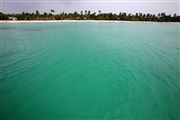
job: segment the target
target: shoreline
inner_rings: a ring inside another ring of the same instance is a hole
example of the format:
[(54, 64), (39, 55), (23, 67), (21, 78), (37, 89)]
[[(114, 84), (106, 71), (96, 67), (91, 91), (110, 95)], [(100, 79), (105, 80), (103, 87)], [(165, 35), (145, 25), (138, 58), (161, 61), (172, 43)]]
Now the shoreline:
[(96, 23), (101, 22), (103, 22), (110, 23), (108, 22), (113, 23), (168, 23), (173, 24), (171, 23), (176, 23), (180, 24), (180, 22), (160, 22), (146, 21), (124, 21), (110, 20), (0, 20), (0, 23), (59, 23), (57, 22), (61, 23), (68, 22), (66, 23), (71, 22), (73, 22), (77, 23), (82, 22), (98, 22)]

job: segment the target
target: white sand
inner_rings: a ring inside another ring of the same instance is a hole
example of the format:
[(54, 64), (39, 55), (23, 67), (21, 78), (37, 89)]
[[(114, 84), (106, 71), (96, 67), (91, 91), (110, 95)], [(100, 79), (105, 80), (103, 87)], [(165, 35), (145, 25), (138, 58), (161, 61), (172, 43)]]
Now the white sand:
[(112, 20), (114, 21), (108, 20), (13, 20), (15, 21), (11, 20), (1, 20), (0, 23), (27, 23), (42, 22), (133, 22), (131, 21), (116, 21)]
[(144, 21), (123, 21), (109, 20), (0, 20), (0, 23), (35, 23), (50, 22), (111, 22), (126, 23), (179, 23), (180, 25), (180, 22), (158, 22)]

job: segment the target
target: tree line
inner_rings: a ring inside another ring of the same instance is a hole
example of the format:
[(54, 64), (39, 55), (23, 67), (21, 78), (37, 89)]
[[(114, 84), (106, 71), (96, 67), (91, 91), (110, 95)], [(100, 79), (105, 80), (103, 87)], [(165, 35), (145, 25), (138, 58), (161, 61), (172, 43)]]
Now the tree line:
[(114, 20), (131, 21), (147, 21), (164, 22), (180, 22), (180, 16), (176, 14), (172, 15), (168, 15), (165, 13), (164, 12), (162, 13), (156, 14), (158, 15), (147, 13), (148, 14), (138, 13), (134, 14), (121, 12), (119, 14), (113, 13), (102, 13), (99, 9), (98, 13), (95, 12), (91, 13), (91, 11), (88, 11), (86, 10), (79, 13), (76, 11), (73, 13), (67, 13), (63, 12), (59, 14), (54, 14), (55, 11), (53, 10), (49, 13), (44, 12), (43, 14), (39, 13), (39, 12), (37, 9), (35, 13), (22, 12), (21, 14), (5, 14), (1, 12), (0, 13), (0, 20), (7, 20), (11, 17), (13, 17), (17, 19), (18, 20)]

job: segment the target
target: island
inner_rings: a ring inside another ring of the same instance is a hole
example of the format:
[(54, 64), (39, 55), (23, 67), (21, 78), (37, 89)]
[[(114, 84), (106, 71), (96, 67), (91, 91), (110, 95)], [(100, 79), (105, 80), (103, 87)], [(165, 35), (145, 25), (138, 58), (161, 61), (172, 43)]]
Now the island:
[(143, 21), (162, 22), (180, 22), (180, 16), (176, 14), (171, 15), (171, 14), (168, 15), (164, 12), (156, 14), (152, 14), (148, 13), (146, 14), (142, 13), (130, 14), (132, 13), (119, 12), (119, 14), (113, 13), (104, 13), (99, 10), (98, 13), (85, 10), (86, 11), (81, 11), (79, 14), (76, 10), (74, 13), (66, 13), (64, 12), (57, 14), (56, 15), (54, 10), (51, 10), (48, 14), (47, 12), (41, 13), (37, 10), (36, 11), (31, 13), (27, 12), (25, 12), (14, 14), (7, 14), (0, 12), (0, 20), (10, 20), (14, 21), (21, 20), (42, 20), (104, 20), (123, 21)]

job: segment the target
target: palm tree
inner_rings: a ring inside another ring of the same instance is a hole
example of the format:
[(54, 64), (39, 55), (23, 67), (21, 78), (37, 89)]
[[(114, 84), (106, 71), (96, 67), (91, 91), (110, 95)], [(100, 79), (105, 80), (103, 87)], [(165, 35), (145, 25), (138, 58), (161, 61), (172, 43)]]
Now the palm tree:
[(44, 16), (47, 16), (47, 14), (48, 13), (44, 12)]
[(84, 15), (82, 10), (79, 14), (76, 10), (74, 13), (65, 13), (63, 12), (58, 15), (53, 15), (52, 13), (56, 12), (55, 11), (51, 9), (51, 12), (47, 13), (40, 14), (38, 10), (35, 11), (35, 13), (22, 12), (21, 14), (9, 14), (7, 15), (0, 12), (0, 19), (8, 19), (8, 17), (14, 16), (19, 20), (50, 20), (54, 19), (58, 20), (69, 19), (79, 19), (86, 20), (84, 19), (97, 20), (128, 20), (133, 21), (131, 20), (146, 21), (151, 21), (168, 22), (180, 22), (180, 16), (176, 14), (172, 15), (167, 15), (163, 12), (164, 13), (160, 13), (157, 15), (148, 13), (148, 14), (137, 13), (133, 14), (129, 14), (121, 12), (118, 15), (113, 13), (101, 13), (101, 10), (99, 10), (97, 14), (95, 12), (91, 13), (91, 11), (84, 10), (85, 14)]
[(87, 14), (87, 10), (85, 10), (85, 14)]
[(75, 11), (73, 17), (74, 15), (74, 19), (77, 19), (78, 15), (77, 11)]
[(173, 17), (176, 17), (178, 15), (174, 14)]
[(138, 13), (136, 13), (135, 16), (137, 19), (139, 17)]
[(90, 13), (92, 12), (88, 11), (88, 15), (92, 14)]
[(25, 12), (23, 10), (22, 15), (25, 15)]
[(91, 17), (94, 21), (96, 18), (96, 13), (95, 11), (92, 15), (91, 13)]
[(38, 16), (39, 15), (39, 11), (37, 9), (36, 11), (36, 15)]
[(84, 19), (83, 15), (83, 11), (81, 11), (80, 14), (81, 14), (80, 17), (82, 19)]
[(56, 11), (52, 9), (50, 10), (52, 14), (53, 13)]
[(98, 14), (101, 14), (101, 10), (97, 11), (100, 13)]

